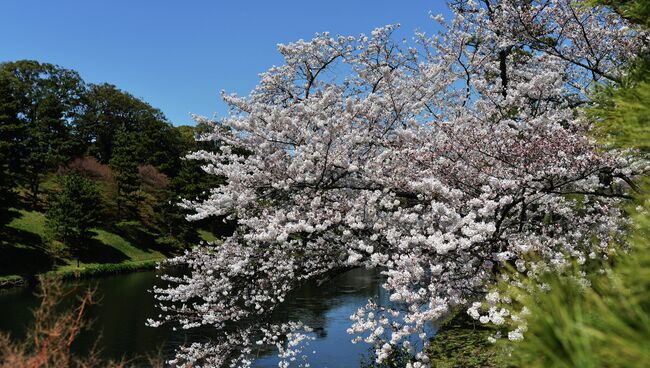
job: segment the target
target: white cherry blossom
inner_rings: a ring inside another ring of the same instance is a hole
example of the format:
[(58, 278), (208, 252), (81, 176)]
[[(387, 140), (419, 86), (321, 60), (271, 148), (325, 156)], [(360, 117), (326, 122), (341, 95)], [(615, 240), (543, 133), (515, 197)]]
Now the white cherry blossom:
[[(620, 66), (644, 48), (648, 37), (605, 8), (590, 9), (573, 0), (454, 1), (451, 21), (436, 17), (447, 28), (434, 35), (416, 34), (411, 45), (395, 41), (392, 34), (397, 26), (378, 28), (368, 36), (348, 37), (317, 34), (314, 39), (277, 46), (285, 62), (260, 75), (260, 83), (248, 96), (222, 95), (231, 108), (230, 115), (201, 139), (219, 141), (219, 152), (194, 152), (190, 158), (204, 161), (206, 174), (225, 176), (227, 184), (213, 189), (207, 201), (185, 201), (183, 205), (194, 210), (191, 220), (223, 215), (238, 222), (237, 232), (220, 243), (199, 245), (168, 263), (188, 267), (186, 276), (165, 276), (170, 286), (155, 289), (162, 315), (150, 324), (170, 323), (186, 328), (211, 326), (222, 333), (220, 341), (181, 348), (174, 363), (180, 366), (246, 366), (253, 359), (254, 331), (266, 331), (277, 336), (289, 334), (304, 343), (300, 325), (268, 326), (264, 320), (301, 283), (354, 267), (380, 268), (386, 277), (383, 287), (389, 294), (392, 308), (370, 302), (353, 315), (349, 332), (374, 345), (379, 362), (412, 337), (427, 341), (426, 324), (440, 318), (455, 305), (465, 305), (472, 317), (499, 325), (516, 315), (489, 287), (505, 265), (513, 265), (523, 276), (535, 278), (542, 269), (561, 269), (573, 260), (606, 257), (610, 240), (622, 224), (619, 204), (632, 177), (646, 165), (624, 155), (600, 152), (588, 135), (589, 126), (580, 112), (593, 85), (619, 80)], [(300, 344), (283, 345), (269, 338), (259, 341), (278, 347), (282, 357), (296, 357), (290, 350)], [(419, 353), (413, 367), (427, 366), (426, 354)], [(507, 335), (515, 341), (524, 336), (524, 326)]]

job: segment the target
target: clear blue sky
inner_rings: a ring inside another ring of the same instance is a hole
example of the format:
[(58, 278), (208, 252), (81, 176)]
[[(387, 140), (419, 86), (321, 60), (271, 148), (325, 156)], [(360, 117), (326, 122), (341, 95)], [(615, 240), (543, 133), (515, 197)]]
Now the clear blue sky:
[(86, 81), (94, 83), (109, 82), (159, 108), (177, 125), (191, 123), (190, 113), (211, 116), (225, 114), (226, 108), (219, 95), (220, 89), (245, 95), (256, 85), (259, 73), (282, 61), (276, 50), (276, 44), (311, 38), (315, 32), (329, 31), (333, 34), (354, 35), (370, 32), (375, 27), (393, 23), (402, 23), (401, 36), (410, 37), (416, 29), (432, 32), (436, 24), (429, 19), (429, 12), (446, 13), (445, 1), (438, 0), (175, 0), (0, 0), (0, 61), (34, 59), (77, 70)]

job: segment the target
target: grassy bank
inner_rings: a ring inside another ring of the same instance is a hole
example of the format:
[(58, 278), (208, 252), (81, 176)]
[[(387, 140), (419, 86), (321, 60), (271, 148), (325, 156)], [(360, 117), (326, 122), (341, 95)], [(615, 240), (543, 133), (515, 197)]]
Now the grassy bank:
[(141, 244), (117, 234), (104, 229), (92, 229), (93, 236), (83, 251), (75, 259), (65, 253), (62, 244), (50, 240), (46, 234), (45, 217), (41, 212), (20, 210), (16, 212), (12, 221), (2, 228), (2, 236), (0, 240), (0, 286), (12, 286), (34, 278), (38, 275), (59, 276), (66, 278), (93, 276), (128, 272), (145, 269), (152, 269), (158, 261), (165, 259), (166, 255), (158, 249), (152, 249), (153, 244)]
[(504, 355), (499, 344), (493, 344), (488, 341), (488, 337), (494, 335), (496, 330), (474, 320), (462, 310), (458, 310), (441, 323), (438, 332), (431, 342), (427, 350), (432, 366), (439, 368), (466, 368), (475, 367), (490, 368), (505, 367), (508, 365), (503, 360)]

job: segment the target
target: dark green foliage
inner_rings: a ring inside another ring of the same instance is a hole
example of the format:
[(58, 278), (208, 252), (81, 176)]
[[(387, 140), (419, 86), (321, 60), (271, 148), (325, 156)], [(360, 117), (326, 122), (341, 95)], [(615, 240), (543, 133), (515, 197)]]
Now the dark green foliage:
[(117, 136), (120, 130), (135, 134), (137, 145), (136, 150), (132, 154), (139, 164), (151, 164), (167, 175), (172, 175), (177, 172), (182, 152), (180, 134), (166, 119), (162, 112), (139, 99), (109, 84), (99, 85), (90, 85), (88, 91), (84, 97), (85, 109), (77, 125), (78, 134), (88, 147), (88, 153), (96, 157), (103, 163), (109, 163), (113, 159)]
[(15, 188), (18, 183), (20, 167), (19, 162), (17, 159), (20, 147), (20, 141), (23, 133), (24, 125), (18, 118), (18, 104), (12, 95), (9, 80), (11, 76), (5, 71), (0, 68), (0, 227), (9, 221), (11, 213), (8, 208), (16, 205), (18, 196)]
[[(185, 218), (190, 212), (179, 206), (179, 202), (184, 199), (193, 201), (207, 198), (211, 189), (223, 185), (224, 179), (216, 176), (206, 174), (202, 168), (203, 162), (195, 160), (181, 160), (177, 174), (171, 178), (169, 185), (164, 189), (163, 200), (158, 202), (157, 211), (159, 215), (158, 226), (161, 232), (161, 237), (156, 241), (171, 248), (178, 248), (186, 244), (195, 244), (200, 240), (196, 229), (200, 227), (209, 228), (213, 232), (218, 233), (217, 228), (221, 229), (227, 227), (218, 219), (211, 219), (197, 223), (190, 223)], [(213, 150), (217, 148), (213, 141), (207, 142), (196, 141), (194, 137), (208, 131), (210, 127), (201, 124), (195, 127), (183, 126), (177, 128), (181, 140), (184, 153), (200, 150)]]
[(113, 171), (113, 177), (117, 185), (117, 194), (116, 198), (118, 214), (119, 218), (128, 219), (133, 219), (137, 217), (137, 208), (141, 198), (139, 191), (140, 187), (140, 180), (138, 176), (138, 138), (137, 133), (128, 131), (124, 128), (120, 128), (116, 133), (114, 139), (112, 156), (109, 165)]
[[(198, 242), (197, 223), (190, 223), (184, 218), (190, 213), (178, 205), (181, 200), (192, 200), (206, 199), (210, 192), (210, 189), (215, 188), (223, 184), (223, 179), (215, 176), (206, 174), (201, 167), (202, 163), (195, 160), (183, 160), (180, 165), (180, 169), (177, 175), (171, 179), (169, 186), (165, 190), (165, 200), (159, 202), (158, 211), (160, 215), (160, 227), (164, 235), (177, 238), (189, 243), (194, 243)], [(214, 221), (220, 220), (211, 219), (200, 224), (207, 227), (212, 227)]]
[(633, 23), (641, 25), (647, 28), (650, 28), (650, 1), (646, 0), (591, 0), (589, 5), (603, 5), (611, 7), (616, 12)]
[(159, 201), (156, 207), (156, 211), (159, 215), (157, 223), (163, 237), (159, 241), (169, 246), (178, 247), (178, 243), (171, 240), (171, 238), (180, 239), (188, 243), (194, 243), (198, 242), (198, 235), (196, 231), (196, 226), (185, 219), (188, 212), (179, 206), (179, 202), (183, 199), (194, 199), (209, 189), (205, 176), (200, 174), (201, 170), (196, 161), (184, 161), (181, 164), (181, 168), (177, 176), (173, 178), (163, 193), (163, 199)]
[(79, 149), (79, 142), (73, 139), (71, 132), (71, 126), (83, 106), (81, 99), (86, 87), (76, 72), (50, 64), (33, 61), (18, 61), (0, 64), (0, 72), (4, 87), (1, 89), (3, 105), (11, 107), (5, 114), (13, 122), (7, 125), (20, 126), (20, 134), (15, 137), (20, 148), (13, 158), (18, 166), (15, 172), (16, 177), (19, 173), (30, 192), (32, 205), (36, 206), (38, 201), (39, 185), (44, 174), (52, 171), (75, 155)]
[(99, 203), (99, 194), (96, 185), (92, 180), (74, 173), (62, 177), (61, 182), (62, 189), (50, 203), (50, 207), (47, 213), (47, 225), (55, 238), (72, 248), (73, 252), (78, 254), (82, 248), (86, 246), (91, 237), (89, 229), (98, 223)]
[(610, 86), (599, 91), (596, 95), (596, 105), (588, 111), (592, 119), (596, 122), (595, 131), (603, 145), (609, 148), (635, 148), (645, 152), (650, 152), (650, 108), (650, 57), (646, 55), (640, 57), (632, 63), (630, 72), (620, 85)]
[(178, 174), (171, 180), (170, 187), (178, 197), (190, 200), (205, 199), (209, 194), (210, 189), (215, 188), (223, 184), (224, 179), (213, 175), (208, 175), (201, 167), (204, 163), (194, 160), (183, 160), (181, 164), (181, 168)]
[(181, 157), (184, 153), (181, 147), (182, 145), (179, 131), (168, 123), (163, 121), (153, 121), (146, 125), (140, 134), (142, 144), (146, 163), (153, 165), (160, 171), (169, 176), (176, 175), (180, 167)]
[(84, 98), (85, 104), (85, 110), (79, 121), (77, 129), (80, 135), (89, 146), (89, 153), (97, 158), (101, 163), (109, 163), (113, 155), (114, 143), (117, 134), (120, 129), (132, 132), (141, 131), (143, 126), (152, 120), (164, 120), (164, 116), (161, 112), (142, 101), (110, 84), (90, 85)]

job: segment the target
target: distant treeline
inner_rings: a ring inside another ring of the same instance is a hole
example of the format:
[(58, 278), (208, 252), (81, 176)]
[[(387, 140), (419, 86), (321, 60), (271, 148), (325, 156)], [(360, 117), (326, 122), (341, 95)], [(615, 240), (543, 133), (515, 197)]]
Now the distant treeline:
[(65, 243), (76, 236), (83, 238), (87, 226), (134, 228), (147, 234), (148, 239), (162, 246), (178, 249), (198, 240), (197, 229), (199, 225), (217, 231), (218, 224), (189, 224), (184, 220), (185, 212), (176, 205), (181, 197), (192, 199), (203, 196), (212, 187), (219, 185), (220, 179), (204, 173), (197, 161), (182, 159), (186, 153), (202, 149), (211, 150), (213, 142), (196, 142), (194, 137), (209, 128), (205, 125), (174, 127), (160, 110), (111, 84), (88, 84), (75, 71), (51, 64), (28, 60), (0, 63), (0, 227), (10, 221), (17, 207), (47, 212), (55, 238)]

